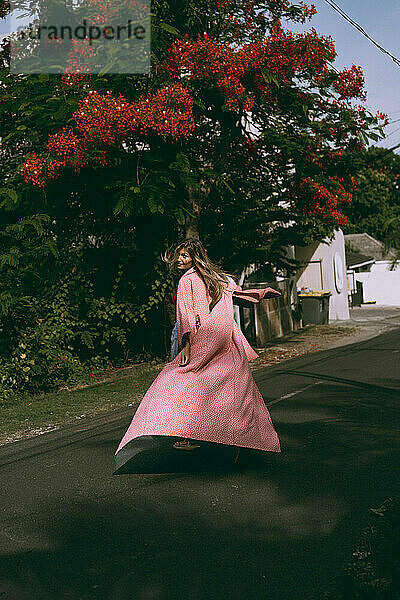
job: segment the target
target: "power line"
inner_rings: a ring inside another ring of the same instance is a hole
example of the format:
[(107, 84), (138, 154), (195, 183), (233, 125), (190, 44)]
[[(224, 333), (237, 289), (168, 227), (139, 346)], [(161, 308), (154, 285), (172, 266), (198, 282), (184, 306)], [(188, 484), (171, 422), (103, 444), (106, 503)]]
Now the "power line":
[(400, 130), (400, 127), (397, 128), (393, 131), (387, 134), (386, 133), (385, 139), (387, 139), (387, 138), (395, 133)]
[(354, 27), (363, 35), (369, 40), (382, 52), (390, 56), (393, 61), (400, 67), (400, 60), (384, 48), (377, 42), (357, 23), (350, 17), (332, 0), (325, 0), (325, 2), (333, 8), (337, 12), (348, 22)]

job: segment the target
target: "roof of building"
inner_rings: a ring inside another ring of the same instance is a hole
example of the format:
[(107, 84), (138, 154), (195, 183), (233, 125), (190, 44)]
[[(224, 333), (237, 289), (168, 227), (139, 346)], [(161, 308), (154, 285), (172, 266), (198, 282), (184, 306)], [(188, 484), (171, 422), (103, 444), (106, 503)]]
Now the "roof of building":
[(353, 268), (367, 264), (371, 264), (375, 262), (375, 260), (373, 257), (362, 254), (362, 253), (346, 250), (346, 266), (349, 268)]
[(366, 232), (362, 233), (346, 234), (344, 236), (346, 247), (346, 254), (350, 251), (359, 252), (375, 259), (376, 260), (390, 260), (396, 257), (396, 250), (392, 248), (385, 252), (385, 246), (383, 242), (374, 238)]

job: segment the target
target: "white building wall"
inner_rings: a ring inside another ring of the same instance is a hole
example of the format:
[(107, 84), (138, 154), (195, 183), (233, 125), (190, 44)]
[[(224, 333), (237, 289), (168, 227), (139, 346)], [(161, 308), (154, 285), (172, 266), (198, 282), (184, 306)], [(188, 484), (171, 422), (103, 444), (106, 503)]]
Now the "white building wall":
[(400, 306), (400, 265), (396, 264), (395, 269), (390, 271), (391, 261), (376, 261), (372, 266), (370, 272), (355, 273), (355, 279), (363, 283), (363, 290), (364, 302), (371, 301), (375, 301), (376, 305), (395, 306)]
[[(348, 297), (344, 238), (343, 233), (341, 229), (335, 231), (335, 236), (333, 240), (329, 242), (327, 237), (326, 242), (307, 247), (296, 247), (296, 258), (309, 265), (300, 270), (296, 285), (298, 289), (304, 286), (314, 290), (322, 289), (332, 293), (329, 304), (329, 319), (333, 320), (337, 319), (342, 320), (346, 320), (350, 318), (348, 301)], [(337, 275), (335, 275), (335, 255), (337, 255), (336, 264)]]

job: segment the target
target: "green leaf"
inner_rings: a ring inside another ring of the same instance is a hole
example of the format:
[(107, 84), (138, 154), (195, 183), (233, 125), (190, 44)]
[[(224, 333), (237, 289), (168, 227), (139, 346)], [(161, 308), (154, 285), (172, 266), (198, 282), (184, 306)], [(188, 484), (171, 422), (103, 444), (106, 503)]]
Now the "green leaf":
[(18, 193), (13, 189), (4, 188), (0, 188), (0, 194), (5, 194), (9, 196), (14, 202), (17, 202), (18, 198)]
[(147, 199), (147, 203), (151, 213), (156, 213), (158, 210), (159, 206), (156, 200), (153, 196), (151, 196)]
[(372, 140), (376, 141), (380, 139), (380, 136), (379, 135), (374, 133), (368, 132), (367, 134), (369, 138), (374, 139)]
[(199, 100), (200, 99), (194, 98), (193, 99), (193, 103), (200, 107), (201, 109), (206, 110), (207, 108), (204, 104), (204, 103)]
[(235, 192), (232, 188), (232, 187), (229, 186), (226, 180), (221, 178), (222, 183), (224, 183), (224, 184), (229, 190), (232, 194), (235, 194)]
[(269, 83), (271, 82), (271, 74), (269, 70), (265, 67), (264, 66), (261, 70), (262, 75), (265, 81)]
[(133, 206), (133, 200), (131, 196), (123, 196), (118, 199), (118, 200), (113, 210), (113, 214), (116, 215), (123, 213), (125, 216), (129, 216), (131, 214)]
[(179, 31), (175, 28), (167, 23), (163, 22), (160, 23), (160, 28), (161, 28), (170, 33), (174, 35), (179, 36), (181, 35)]
[(362, 144), (367, 145), (368, 143), (368, 139), (364, 132), (360, 131), (359, 134), (359, 138), (362, 143)]
[(0, 206), (6, 210), (13, 210), (15, 207), (17, 203), (19, 198), (18, 194), (15, 190), (11, 189), (4, 188), (0, 188), (0, 195), (2, 195), (7, 196), (0, 202)]
[(190, 170), (190, 163), (188, 158), (183, 152), (179, 152), (176, 156), (176, 160), (168, 165), (168, 169), (184, 172), (189, 172)]
[(271, 75), (272, 79), (272, 80), (278, 88), (279, 86), (280, 88), (280, 85), (276, 77), (277, 76)]
[(175, 210), (175, 214), (177, 221), (180, 225), (185, 225), (185, 217), (184, 213), (182, 209), (179, 208)]
[(3, 138), (3, 141), (5, 141), (15, 136), (15, 134), (16, 133), (12, 132), (10, 133)]
[(279, 83), (275, 75), (272, 74), (270, 70), (266, 67), (263, 67), (261, 70), (262, 75), (264, 79), (267, 83), (271, 83), (271, 81), (278, 87), (279, 87)]
[(112, 59), (99, 71), (99, 75), (102, 75), (107, 73), (112, 72), (112, 68), (118, 61), (118, 59), (116, 57)]

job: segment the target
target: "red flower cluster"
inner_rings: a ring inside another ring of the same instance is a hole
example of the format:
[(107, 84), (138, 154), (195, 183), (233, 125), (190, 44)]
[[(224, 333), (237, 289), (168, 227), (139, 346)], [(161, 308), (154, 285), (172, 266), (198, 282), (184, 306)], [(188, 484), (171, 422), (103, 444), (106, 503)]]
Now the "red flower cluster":
[(138, 101), (130, 103), (120, 94), (116, 99), (108, 91), (104, 96), (95, 91), (89, 93), (88, 97), (80, 101), (78, 110), (73, 114), (78, 128), (83, 135), (86, 142), (114, 145), (124, 140), (128, 134), (137, 131), (142, 135), (146, 135), (152, 131), (156, 132), (160, 135), (168, 135), (175, 139), (188, 136), (194, 130), (193, 107), (193, 101), (187, 89), (177, 82), (159, 89), (152, 97), (145, 98), (140, 97)]
[(352, 176), (350, 174), (349, 178), (351, 182), (351, 187), (352, 185), (353, 190), (355, 190), (358, 184), (357, 180)]
[(388, 125), (390, 121), (387, 114), (382, 112), (378, 110), (376, 113), (377, 118), (384, 121), (382, 125), (384, 127)]
[(23, 166), (22, 173), (26, 182), (30, 181), (34, 185), (38, 187), (45, 187), (47, 178), (46, 167), (46, 161), (44, 160), (35, 153), (34, 154), (26, 159)]
[(340, 95), (344, 99), (349, 99), (358, 97), (364, 101), (366, 100), (366, 93), (364, 90), (364, 84), (365, 82), (362, 68), (353, 64), (351, 68), (349, 69), (344, 68), (339, 74), (338, 79), (333, 83), (333, 87)]
[(331, 219), (331, 223), (337, 226), (341, 227), (348, 224), (348, 217), (339, 211), (335, 210), (333, 210), (330, 215)]
[(175, 82), (161, 88), (151, 97), (145, 98), (141, 97), (135, 105), (139, 132), (144, 135), (150, 132), (155, 132), (159, 135), (171, 136), (173, 139), (188, 138), (195, 128), (195, 123), (193, 113), (193, 99), (188, 89), (183, 86), (180, 82)]
[(122, 141), (134, 131), (144, 135), (154, 132), (177, 139), (188, 137), (193, 130), (195, 125), (193, 115), (193, 101), (187, 89), (179, 83), (173, 83), (162, 88), (153, 95), (146, 98), (140, 97), (136, 102), (129, 102), (120, 94), (116, 99), (108, 91), (104, 96), (95, 91), (91, 91), (87, 97), (79, 103), (79, 108), (73, 115), (77, 123), (77, 127), (82, 134), (86, 142), (114, 145)]
[(334, 43), (330, 36), (319, 36), (313, 28), (310, 32), (300, 33), (294, 33), (288, 30), (284, 30), (278, 23), (274, 28), (270, 37), (266, 39), (268, 46), (268, 53), (267, 51), (268, 62), (267, 66), (274, 72), (280, 82), (285, 83), (290, 83), (294, 77), (300, 77), (303, 75), (309, 75), (318, 78), (328, 70), (328, 62), (334, 61), (336, 54)]
[(125, 0), (116, 4), (114, 0), (88, 0), (89, 13), (88, 18), (89, 22), (97, 26), (106, 25), (110, 23), (122, 14), (124, 16), (129, 13), (135, 16), (135, 18), (138, 22), (147, 14), (148, 4), (144, 4), (138, 0)]
[(209, 37), (207, 33), (198, 35), (196, 40), (189, 38), (188, 34), (173, 44), (170, 50), (171, 55), (165, 66), (165, 78), (178, 80), (187, 79), (192, 81), (216, 83), (224, 94), (226, 104), (234, 111), (239, 111), (240, 107), (251, 108), (257, 100), (256, 95), (261, 100), (267, 100), (274, 84), (261, 74), (264, 67), (279, 84), (292, 82), (293, 78), (308, 74), (319, 76), (328, 69), (327, 61), (334, 60), (336, 53), (333, 42), (327, 37), (319, 37), (315, 30), (302, 34), (296, 34), (285, 30), (277, 23), (269, 37), (244, 45), (237, 51)]
[(303, 17), (300, 21), (304, 23), (306, 19), (311, 19), (317, 12), (316, 8), (314, 4), (312, 4), (309, 6), (305, 4), (303, 3), (305, 2), (299, 2), (299, 7), (300, 5), (303, 9)]
[(47, 149), (51, 155), (56, 156), (56, 162), (60, 168), (69, 164), (74, 170), (79, 171), (81, 167), (87, 165), (89, 162), (86, 152), (86, 148), (83, 140), (79, 138), (70, 130), (68, 130), (64, 127), (62, 132), (52, 135), (50, 135), (47, 144)]
[(75, 119), (77, 128), (80, 132), (85, 144), (91, 144), (98, 145), (103, 144), (110, 145), (114, 145), (121, 142), (126, 134), (127, 130), (131, 130), (135, 115), (134, 105), (125, 99), (121, 94), (116, 98), (112, 96), (110, 91), (103, 95), (95, 91), (90, 91), (87, 97), (80, 101), (78, 109), (71, 115)]
[(269, 0), (268, 4), (270, 8), (270, 10), (274, 11), (278, 10), (280, 11), (287, 10), (290, 6), (290, 0)]
[(48, 179), (54, 179), (58, 177), (60, 169), (68, 164), (77, 172), (85, 165), (89, 164), (89, 159), (82, 141), (70, 130), (68, 130), (64, 127), (62, 132), (49, 136), (47, 147), (49, 154), (47, 157), (40, 157), (35, 153), (26, 159), (22, 171), (25, 181), (29, 181), (34, 185), (38, 187), (44, 187)]
[[(114, 2), (109, 2), (109, 0), (89, 0), (88, 4), (90, 12), (88, 20), (91, 23), (99, 26), (108, 24), (118, 15), (120, 11), (120, 7)], [(126, 2), (123, 3), (124, 9), (126, 5)]]
[(77, 73), (81, 72), (86, 73), (89, 71), (89, 66), (83, 62), (94, 57), (95, 53), (95, 49), (85, 40), (77, 40), (73, 39), (72, 42), (72, 48), (70, 52), (65, 73)]
[[(121, 3), (116, 4), (113, 0), (88, 0), (86, 21), (90, 24), (99, 27), (106, 26), (113, 22), (121, 13), (123, 17), (130, 12), (134, 14), (139, 22), (142, 15), (147, 16), (148, 6), (137, 0), (125, 0)], [(96, 41), (94, 46), (88, 38), (81, 40), (72, 40), (72, 49), (70, 51), (66, 69), (62, 77), (62, 82), (65, 87), (73, 87), (74, 85), (87, 78), (90, 70), (90, 65), (95, 58), (97, 50)]]
[(318, 218), (327, 224), (339, 225), (343, 225), (347, 223), (347, 217), (337, 209), (339, 203), (350, 203), (352, 199), (352, 194), (346, 191), (343, 178), (339, 178), (329, 177), (333, 189), (331, 190), (309, 177), (303, 180), (297, 184), (295, 192), (295, 202), (302, 212), (307, 215)]
[(66, 88), (71, 88), (73, 87), (80, 82), (91, 77), (90, 76), (89, 74), (69, 73), (64, 73), (61, 78), (62, 85)]
[[(31, 181), (35, 186), (43, 187), (47, 178), (56, 178), (61, 168), (70, 165), (77, 173), (84, 166), (88, 165), (90, 154), (95, 163), (106, 164), (105, 151), (99, 152), (98, 147), (102, 145), (118, 145), (134, 133), (139, 133), (143, 136), (155, 132), (160, 135), (171, 136), (174, 140), (189, 136), (195, 127), (193, 116), (193, 100), (187, 90), (179, 82), (159, 89), (152, 97), (145, 98), (140, 97), (138, 101), (130, 103), (120, 94), (118, 98), (114, 98), (109, 91), (104, 95), (92, 90), (85, 99), (80, 101), (79, 106), (73, 115), (80, 136), (65, 128), (59, 133), (50, 136), (47, 144), (48, 156), (40, 158), (35, 154), (25, 161), (23, 174), (26, 181)], [(91, 149), (96, 149), (96, 154), (91, 153)]]
[(233, 41), (243, 41), (259, 37), (259, 26), (265, 26), (268, 19), (272, 21), (283, 18), (287, 15), (292, 19), (303, 23), (312, 17), (317, 12), (314, 5), (307, 5), (302, 0), (295, 5), (298, 10), (295, 16), (290, 10), (293, 5), (290, 0), (270, 0), (262, 5), (258, 0), (242, 0), (239, 2), (236, 0), (216, 0), (216, 9), (219, 14), (224, 14), (224, 20), (221, 25), (225, 35), (228, 34)]

